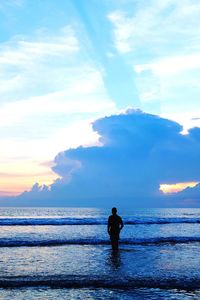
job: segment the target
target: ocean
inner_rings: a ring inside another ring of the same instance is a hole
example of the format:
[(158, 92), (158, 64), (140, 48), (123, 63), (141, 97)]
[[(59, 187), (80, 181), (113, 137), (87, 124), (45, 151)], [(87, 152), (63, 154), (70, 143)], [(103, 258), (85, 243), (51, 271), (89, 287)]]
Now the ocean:
[(14, 300), (51, 299), (111, 299), (115, 300), (122, 299), (126, 300), (133, 299), (200, 299), (200, 209), (120, 209), (119, 213), (125, 225), (121, 233), (119, 252), (112, 252), (107, 231), (107, 219), (110, 214), (110, 210), (93, 208), (0, 208), (0, 299), (10, 299)]

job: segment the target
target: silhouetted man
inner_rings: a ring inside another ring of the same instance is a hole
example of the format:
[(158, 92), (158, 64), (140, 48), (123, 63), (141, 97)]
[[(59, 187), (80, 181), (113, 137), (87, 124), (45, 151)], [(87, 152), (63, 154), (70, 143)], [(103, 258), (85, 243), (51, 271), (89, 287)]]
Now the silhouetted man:
[(112, 248), (114, 250), (118, 250), (119, 235), (121, 230), (124, 227), (123, 222), (120, 216), (118, 215), (117, 214), (117, 210), (114, 206), (112, 209), (112, 215), (110, 215), (108, 219), (108, 223), (107, 230), (108, 228), (108, 233), (110, 236)]

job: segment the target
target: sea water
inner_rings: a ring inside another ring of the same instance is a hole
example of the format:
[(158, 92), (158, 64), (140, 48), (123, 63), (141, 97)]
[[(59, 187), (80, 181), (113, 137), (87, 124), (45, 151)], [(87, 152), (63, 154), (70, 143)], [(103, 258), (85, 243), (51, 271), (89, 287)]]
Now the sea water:
[(120, 242), (120, 248), (118, 252), (112, 252), (107, 231), (107, 219), (110, 213), (109, 209), (85, 208), (0, 208), (0, 299), (70, 299), (189, 299), (200, 299), (200, 209), (121, 209), (119, 213), (124, 221), (125, 225), (121, 233)]

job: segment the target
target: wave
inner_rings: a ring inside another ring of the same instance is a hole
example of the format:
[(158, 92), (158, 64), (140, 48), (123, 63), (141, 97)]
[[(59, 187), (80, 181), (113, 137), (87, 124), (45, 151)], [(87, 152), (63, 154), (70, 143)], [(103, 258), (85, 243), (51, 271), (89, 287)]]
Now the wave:
[[(55, 239), (37, 240), (23, 239), (25, 240), (19, 239), (0, 239), (0, 247), (40, 247), (51, 246), (74, 245), (109, 245), (110, 241), (107, 239)], [(200, 237), (157, 237), (155, 238), (143, 238), (133, 239), (135, 238), (125, 239), (125, 238), (120, 240), (120, 244), (123, 245), (157, 245), (165, 243), (170, 243), (174, 244), (181, 243), (187, 243), (200, 242)]]
[(114, 277), (102, 276), (77, 276), (63, 275), (41, 276), (38, 275), (33, 277), (29, 276), (23, 277), (25, 276), (13, 277), (15, 276), (4, 277), (0, 277), (0, 288), (32, 287), (36, 287), (40, 286), (56, 288), (118, 288), (122, 289), (133, 288), (155, 288), (182, 289), (191, 290), (200, 288), (200, 278), (173, 278), (169, 277), (163, 278), (146, 277), (138, 278), (137, 276), (131, 277), (125, 276), (118, 278)]
[[(107, 219), (105, 218), (0, 218), (0, 226), (33, 226), (54, 225), (58, 226), (67, 225), (106, 225), (107, 223)], [(171, 224), (176, 223), (174, 224), (181, 223), (196, 224), (200, 223), (200, 218), (123, 218), (124, 222), (124, 224), (131, 225), (137, 225), (142, 224), (146, 225), (155, 224)]]

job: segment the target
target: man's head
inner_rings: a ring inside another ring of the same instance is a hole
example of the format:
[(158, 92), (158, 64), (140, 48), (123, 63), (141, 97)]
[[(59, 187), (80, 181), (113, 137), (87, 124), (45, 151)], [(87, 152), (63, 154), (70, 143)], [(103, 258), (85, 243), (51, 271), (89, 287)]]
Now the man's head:
[(118, 208), (114, 207), (112, 209), (112, 214), (116, 215), (115, 214), (117, 213), (117, 209)]

